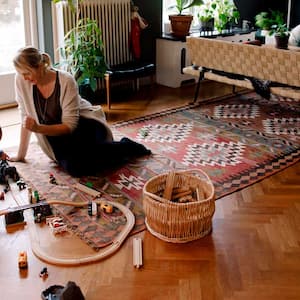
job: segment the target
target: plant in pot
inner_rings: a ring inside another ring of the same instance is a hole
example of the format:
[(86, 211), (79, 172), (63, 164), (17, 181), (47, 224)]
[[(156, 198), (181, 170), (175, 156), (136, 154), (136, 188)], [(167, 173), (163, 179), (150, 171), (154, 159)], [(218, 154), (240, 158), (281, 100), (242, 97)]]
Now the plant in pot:
[(233, 0), (215, 0), (216, 8), (215, 26), (217, 30), (221, 33), (226, 29), (230, 30), (233, 23), (237, 24), (240, 17), (240, 14)]
[(64, 38), (64, 46), (59, 49), (62, 60), (59, 65), (66, 68), (75, 78), (78, 84), (81, 96), (92, 102), (94, 102), (95, 93), (97, 89), (97, 80), (104, 77), (105, 72), (107, 71), (107, 67), (104, 56), (102, 37), (101, 32), (95, 20), (85, 19), (80, 19), (75, 27), (66, 34)]
[(283, 18), (282, 20), (278, 20), (278, 23), (271, 26), (270, 35), (274, 35), (275, 41), (275, 47), (281, 49), (288, 49), (288, 45), (289, 39), (290, 34), (287, 25), (284, 23)]
[(213, 31), (214, 29), (214, 22), (216, 6), (217, 6), (214, 0), (203, 0), (203, 4), (199, 6), (198, 16), (200, 23), (200, 31)]
[[(58, 49), (59, 51), (61, 59), (57, 66), (62, 67), (73, 75), (77, 82), (79, 87), (79, 91), (82, 97), (94, 104), (97, 100), (97, 95), (96, 95), (98, 79), (104, 78), (104, 75), (107, 70), (107, 66), (105, 59), (102, 38), (102, 34), (97, 24), (97, 21), (89, 19), (80, 19), (80, 0), (76, 2), (76, 7), (72, 0), (68, 0), (68, 4), (76, 15), (76, 24), (64, 37), (64, 45)], [(52, 0), (57, 3), (63, 0)]]
[(177, 10), (177, 14), (175, 14), (169, 15), (169, 19), (171, 24), (171, 31), (174, 36), (182, 38), (188, 35), (193, 18), (193, 16), (184, 14), (183, 12), (189, 8), (203, 4), (203, 0), (176, 0), (176, 4), (168, 8)]
[(273, 23), (271, 15), (271, 12), (261, 12), (255, 16), (255, 25), (261, 29), (262, 30), (270, 31), (268, 30), (270, 30)]
[[(261, 30), (256, 35), (258, 39), (261, 39), (263, 43), (270, 44), (274, 44), (274, 40), (273, 36), (275, 32), (275, 27), (284, 25), (284, 20), (283, 13), (279, 11), (275, 10), (270, 10), (267, 12), (261, 12), (255, 16), (255, 25)], [(283, 29), (281, 28), (280, 32)]]

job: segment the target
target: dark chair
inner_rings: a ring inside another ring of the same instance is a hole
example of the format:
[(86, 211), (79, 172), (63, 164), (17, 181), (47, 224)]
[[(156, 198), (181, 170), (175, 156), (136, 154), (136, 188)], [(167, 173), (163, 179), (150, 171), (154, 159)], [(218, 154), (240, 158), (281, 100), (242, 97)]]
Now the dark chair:
[(112, 108), (111, 107), (111, 83), (115, 81), (130, 80), (134, 80), (134, 85), (136, 91), (137, 89), (137, 83), (139, 78), (151, 76), (151, 84), (155, 83), (154, 82), (154, 78), (156, 67), (155, 69), (155, 64), (151, 63), (136, 61), (131, 62), (115, 66), (108, 69), (105, 75), (106, 92), (106, 96), (108, 109)]

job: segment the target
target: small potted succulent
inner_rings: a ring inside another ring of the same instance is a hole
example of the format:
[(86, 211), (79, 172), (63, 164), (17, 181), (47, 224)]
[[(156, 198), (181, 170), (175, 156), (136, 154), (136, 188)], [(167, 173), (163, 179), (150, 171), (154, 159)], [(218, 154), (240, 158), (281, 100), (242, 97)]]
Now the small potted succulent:
[(193, 17), (192, 15), (184, 14), (184, 11), (191, 7), (201, 5), (203, 2), (203, 0), (176, 0), (176, 5), (169, 7), (169, 9), (176, 10), (178, 14), (173, 14), (169, 15), (169, 19), (171, 24), (171, 29), (172, 35), (179, 37), (184, 37), (188, 35), (189, 33), (191, 22), (192, 24)]

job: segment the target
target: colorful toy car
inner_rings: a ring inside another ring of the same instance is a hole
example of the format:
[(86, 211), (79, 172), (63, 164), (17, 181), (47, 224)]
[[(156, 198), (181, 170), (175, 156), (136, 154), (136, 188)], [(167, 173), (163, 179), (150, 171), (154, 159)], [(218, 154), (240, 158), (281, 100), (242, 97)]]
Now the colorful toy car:
[(27, 256), (27, 252), (25, 251), (21, 251), (19, 254), (18, 261), (18, 265), (20, 269), (26, 269), (28, 266)]

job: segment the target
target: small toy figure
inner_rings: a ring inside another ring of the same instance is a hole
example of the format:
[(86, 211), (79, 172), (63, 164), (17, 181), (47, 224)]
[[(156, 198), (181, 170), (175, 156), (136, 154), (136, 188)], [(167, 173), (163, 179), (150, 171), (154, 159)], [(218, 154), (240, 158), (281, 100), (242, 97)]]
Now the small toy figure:
[(39, 211), (39, 214), (38, 212), (34, 218), (34, 222), (37, 223), (41, 223), (42, 221), (42, 215)]
[[(7, 184), (8, 184), (8, 181), (9, 177), (13, 179), (15, 182), (19, 180), (19, 176), (15, 167), (9, 165), (7, 161), (9, 158), (9, 157), (4, 151), (0, 150), (0, 183)], [(2, 130), (0, 126), (0, 141), (2, 137)]]
[(25, 251), (21, 251), (19, 254), (18, 261), (18, 265), (20, 269), (26, 269), (28, 267), (27, 256), (27, 252)]
[(32, 199), (32, 203), (38, 203), (40, 200), (39, 194), (37, 190), (36, 189), (33, 193)]
[(28, 200), (30, 204), (34, 204), (33, 203), (32, 188), (30, 187), (27, 188), (28, 196)]
[(20, 191), (26, 188), (26, 184), (22, 178), (16, 182), (17, 186), (18, 186)]
[[(0, 162), (0, 183), (5, 184), (7, 184), (9, 178), (12, 178), (15, 182), (19, 180), (20, 177), (19, 176), (15, 167), (9, 165), (6, 159), (1, 159)], [(3, 151), (0, 151), (0, 156), (3, 156)]]
[(46, 279), (44, 278), (48, 277), (48, 272), (47, 267), (44, 267), (41, 271), (39, 275), (41, 278)]
[(55, 178), (53, 174), (51, 172), (49, 175), (49, 182), (52, 184), (56, 184), (57, 185), (56, 179)]

